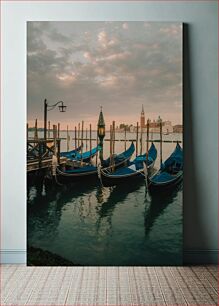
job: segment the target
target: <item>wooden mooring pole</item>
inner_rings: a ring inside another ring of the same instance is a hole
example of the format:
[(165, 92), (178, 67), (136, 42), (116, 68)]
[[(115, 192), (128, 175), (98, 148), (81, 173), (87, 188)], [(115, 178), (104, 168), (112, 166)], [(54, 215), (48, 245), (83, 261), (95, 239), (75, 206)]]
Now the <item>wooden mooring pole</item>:
[(28, 141), (29, 138), (29, 126), (27, 122), (26, 127), (26, 137)]
[(141, 125), (140, 130), (140, 155), (142, 155), (143, 145), (143, 128)]
[(57, 153), (57, 140), (56, 142), (57, 138), (57, 126), (55, 125), (53, 125), (53, 132), (54, 146), (54, 155), (58, 154)]
[(136, 136), (136, 156), (138, 156), (138, 138), (139, 128), (139, 124), (137, 121), (137, 125)]
[(78, 148), (80, 145), (80, 123), (78, 123)]
[[(97, 134), (96, 139), (96, 146), (98, 146), (98, 131), (97, 129), (97, 133), (96, 136)], [(96, 155), (96, 167), (98, 163), (98, 152)]]
[(88, 129), (86, 127), (86, 136), (85, 134), (86, 140), (86, 152), (88, 149), (88, 141), (87, 143), (88, 139), (87, 140), (88, 136)]
[(83, 162), (83, 157), (82, 159), (83, 149), (83, 137), (84, 125), (84, 121), (82, 121), (81, 134), (81, 147), (82, 145), (81, 152), (81, 165)]
[[(60, 138), (60, 123), (58, 123), (58, 129), (57, 138)], [(57, 127), (56, 125), (56, 129), (57, 131)]]
[(124, 132), (124, 148), (126, 152), (126, 127), (125, 125)]
[(113, 152), (112, 145), (112, 133), (113, 135), (112, 130), (112, 125), (110, 125), (110, 166), (112, 166), (112, 150)]
[(160, 166), (162, 166), (162, 120), (160, 117), (160, 123), (159, 121), (160, 125)]
[(38, 140), (38, 128), (37, 119), (35, 119), (35, 125), (34, 136), (34, 140)]
[(149, 122), (150, 122), (148, 118), (147, 121), (147, 136), (146, 147), (147, 159), (148, 157), (149, 143)]
[(77, 147), (77, 127), (75, 125), (75, 150)]
[(112, 151), (113, 154), (113, 158), (112, 156), (113, 162), (113, 166), (112, 170), (114, 173), (115, 169), (115, 161), (114, 157), (115, 153), (115, 122), (114, 120), (112, 124), (112, 128), (113, 134), (112, 132), (113, 139), (113, 143), (112, 141), (113, 147), (113, 153)]
[(67, 153), (69, 150), (69, 144), (70, 138), (69, 134), (68, 125), (67, 126), (67, 134), (66, 138), (67, 144), (66, 142), (67, 146)]
[(48, 121), (48, 138), (50, 138), (50, 121)]
[(112, 153), (115, 154), (115, 121), (113, 121), (112, 124), (112, 128), (113, 134), (112, 132), (113, 138), (113, 146), (112, 149), (113, 147)]
[(90, 154), (91, 156), (92, 146), (92, 128), (91, 123), (89, 127), (90, 129), (90, 135), (89, 139), (90, 145)]

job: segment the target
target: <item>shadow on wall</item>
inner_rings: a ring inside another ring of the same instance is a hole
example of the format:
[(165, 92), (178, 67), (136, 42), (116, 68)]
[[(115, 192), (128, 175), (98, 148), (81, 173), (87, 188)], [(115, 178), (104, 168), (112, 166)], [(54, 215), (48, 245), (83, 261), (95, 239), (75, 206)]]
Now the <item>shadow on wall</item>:
[(189, 25), (184, 23), (183, 34), (183, 98), (184, 108), (183, 113), (184, 135), (184, 139), (183, 143), (184, 147), (184, 198), (183, 202), (184, 220), (184, 262), (188, 262), (189, 260), (187, 252), (191, 249), (197, 237), (201, 237), (200, 241), (206, 241), (208, 235), (204, 230), (202, 224), (200, 212), (200, 196), (198, 182), (198, 174), (196, 160), (195, 155), (196, 151), (194, 145), (195, 147), (194, 136), (194, 125), (193, 127), (195, 109), (193, 103), (191, 88), (190, 53), (190, 46)]

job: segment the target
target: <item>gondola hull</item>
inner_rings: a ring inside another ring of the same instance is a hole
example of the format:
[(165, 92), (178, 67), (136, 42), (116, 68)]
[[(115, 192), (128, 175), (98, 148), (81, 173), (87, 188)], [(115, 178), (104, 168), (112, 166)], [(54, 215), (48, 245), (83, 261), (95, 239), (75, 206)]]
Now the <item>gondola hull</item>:
[(75, 161), (87, 162), (91, 162), (90, 161), (93, 157), (97, 155), (101, 148), (99, 145), (98, 146), (89, 151), (83, 153), (79, 153), (80, 149), (81, 151), (82, 146), (81, 145), (78, 149), (67, 152), (63, 152), (59, 155), (62, 156), (66, 157), (70, 160)]
[(148, 186), (150, 191), (152, 192), (161, 191), (171, 190), (172, 189), (177, 185), (182, 182), (183, 178), (183, 171), (180, 171), (175, 177), (173, 176), (172, 180), (164, 182), (153, 182), (149, 177), (149, 182)]
[[(75, 166), (74, 165), (68, 166), (66, 164), (66, 168), (67, 169), (63, 170), (59, 168), (56, 169), (56, 175), (52, 177), (51, 175), (51, 180), (57, 182), (62, 184), (75, 182), (82, 181), (87, 181), (91, 180), (93, 181), (98, 179), (98, 170), (97, 166), (90, 165), (88, 164), (80, 166), (79, 164)], [(116, 169), (120, 167), (123, 167), (128, 162), (132, 155), (135, 149), (133, 142), (128, 149), (124, 152), (118, 155), (115, 161), (114, 169)]]
[(145, 180), (144, 171), (140, 171), (137, 173), (133, 173), (132, 175), (120, 176), (115, 176), (111, 175), (109, 176), (105, 174), (101, 173), (101, 181), (103, 185), (103, 186), (108, 187), (119, 185), (121, 185), (128, 184), (133, 182), (137, 183), (138, 181), (142, 181), (144, 178)]
[(145, 172), (144, 168), (147, 163), (147, 172), (146, 176), (151, 173), (154, 166), (155, 161), (157, 157), (157, 151), (153, 143), (152, 144), (148, 152), (148, 159), (146, 158), (146, 154), (140, 155), (139, 155), (131, 162), (128, 161), (126, 165), (122, 168), (116, 171), (112, 171), (112, 168), (104, 168), (100, 170), (100, 178), (104, 186), (113, 186), (121, 184), (131, 184), (134, 182), (136, 183), (145, 179)]
[(89, 171), (81, 173), (67, 173), (63, 171), (57, 169), (56, 182), (63, 184), (70, 183), (78, 182), (82, 181), (85, 182), (91, 181), (98, 180), (97, 168), (92, 171)]
[(175, 150), (173, 152), (161, 166), (160, 170), (155, 174), (147, 179), (149, 180), (148, 184), (149, 188), (149, 190), (154, 191), (159, 191), (171, 189), (181, 182), (183, 178), (183, 151), (179, 144), (177, 143)]
[[(101, 181), (104, 186), (107, 187), (119, 185), (129, 184), (136, 183), (140, 182), (145, 179), (144, 169), (143, 168), (137, 171), (125, 174), (117, 175), (113, 175), (113, 173), (107, 173), (104, 168), (101, 172)], [(151, 173), (154, 166), (155, 160), (154, 162), (150, 164), (147, 168), (147, 170), (149, 174)]]
[(132, 143), (128, 149), (122, 153), (118, 154), (119, 155), (114, 156), (113, 160), (114, 164), (112, 167), (110, 158), (106, 159), (107, 160), (102, 160), (101, 164), (103, 169), (109, 169), (114, 167), (116, 169), (126, 166), (129, 161), (131, 158), (135, 150), (135, 147), (133, 141)]

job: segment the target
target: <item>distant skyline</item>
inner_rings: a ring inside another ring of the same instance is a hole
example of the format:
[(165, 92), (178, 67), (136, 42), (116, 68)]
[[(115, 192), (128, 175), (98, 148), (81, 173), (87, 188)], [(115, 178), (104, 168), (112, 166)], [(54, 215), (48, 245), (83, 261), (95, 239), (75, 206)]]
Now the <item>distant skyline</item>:
[(70, 130), (84, 119), (86, 128), (90, 124), (96, 128), (101, 104), (107, 128), (114, 119), (117, 125), (123, 123), (136, 125), (136, 121), (140, 121), (140, 114), (143, 103), (146, 119), (156, 120), (160, 116), (164, 121), (169, 120), (174, 124), (182, 124), (182, 24), (169, 22), (162, 23), (154, 22), (27, 22), (27, 117), (29, 125), (33, 127), (36, 117), (38, 121), (38, 126), (43, 128), (43, 102), (46, 97), (49, 104), (53, 104), (62, 99), (67, 106), (67, 113), (59, 113), (58, 108), (48, 113), (48, 119), (53, 124), (60, 122), (63, 130), (68, 123)]

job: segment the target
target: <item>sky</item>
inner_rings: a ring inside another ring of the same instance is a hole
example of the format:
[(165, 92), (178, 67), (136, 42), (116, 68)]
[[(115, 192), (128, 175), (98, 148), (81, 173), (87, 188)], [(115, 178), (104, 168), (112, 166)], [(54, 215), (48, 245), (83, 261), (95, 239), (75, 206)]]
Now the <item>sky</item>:
[(83, 120), (86, 128), (91, 123), (92, 127), (97, 125), (100, 108), (102, 105), (105, 122), (108, 127), (114, 119), (117, 125), (123, 123), (136, 125), (136, 121), (140, 121), (140, 114), (143, 104), (146, 119), (156, 120), (160, 115), (163, 120), (170, 120), (173, 124), (182, 124), (182, 23), (134, 22), (35, 22), (29, 21), (27, 25), (27, 117), (29, 126), (33, 126), (36, 118), (38, 119), (38, 126), (43, 126), (43, 102), (45, 97), (50, 105), (62, 100), (67, 106), (66, 113), (60, 113), (57, 108), (47, 113), (52, 125), (60, 122), (62, 128), (66, 128), (67, 123), (71, 130)]

